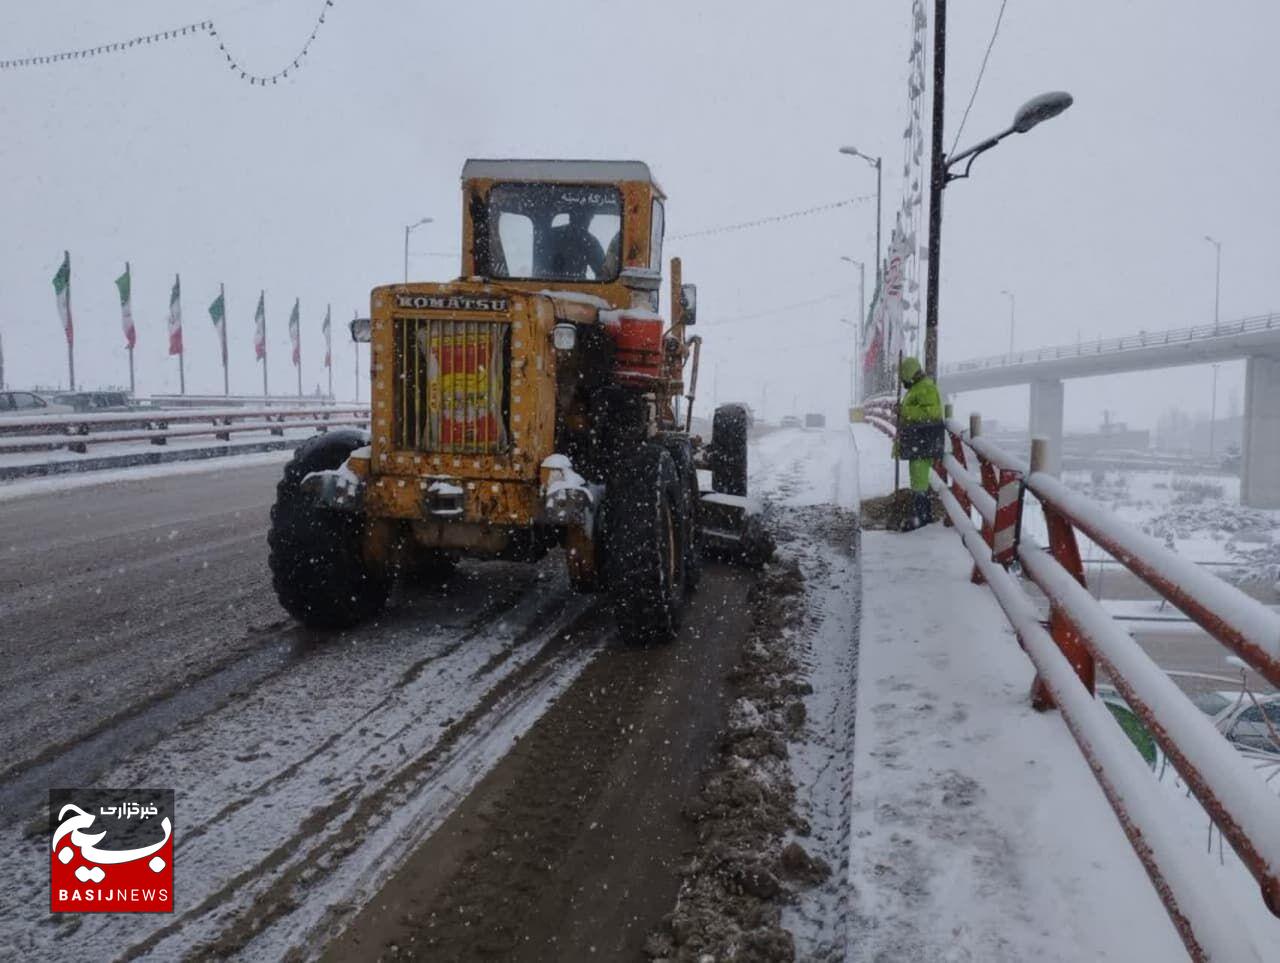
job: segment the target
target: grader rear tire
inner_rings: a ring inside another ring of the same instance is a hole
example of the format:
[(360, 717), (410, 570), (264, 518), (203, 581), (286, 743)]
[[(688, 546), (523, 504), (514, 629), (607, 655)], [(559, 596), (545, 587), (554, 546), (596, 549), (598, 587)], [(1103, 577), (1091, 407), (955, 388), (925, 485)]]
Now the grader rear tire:
[(719, 493), (737, 496), (747, 495), (748, 455), (748, 413), (742, 405), (724, 405), (716, 409), (713, 418), (712, 443), (712, 468), (713, 490)]
[(672, 456), (660, 445), (649, 443), (640, 448), (610, 483), (605, 496), (605, 573), (619, 631), (624, 640), (635, 645), (670, 642), (678, 630), (686, 589), (685, 547), (683, 540), (684, 493)]
[(360, 431), (338, 430), (316, 436), (299, 447), (285, 469), (271, 513), (268, 560), (274, 588), (282, 607), (309, 628), (325, 630), (349, 628), (379, 612), (384, 605), (390, 589), (390, 578), (369, 568), (360, 554), (364, 520), (362, 515), (318, 507), (300, 491), (300, 483), (309, 472), (339, 468), (353, 450), (368, 443)]

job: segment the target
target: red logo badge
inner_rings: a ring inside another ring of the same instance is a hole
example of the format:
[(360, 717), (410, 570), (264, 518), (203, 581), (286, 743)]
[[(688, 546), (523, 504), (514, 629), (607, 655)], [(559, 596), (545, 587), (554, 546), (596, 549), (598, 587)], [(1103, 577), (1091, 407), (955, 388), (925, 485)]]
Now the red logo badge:
[(172, 789), (89, 789), (55, 789), (50, 791), (51, 859), (51, 912), (173, 912), (173, 825), (174, 805)]

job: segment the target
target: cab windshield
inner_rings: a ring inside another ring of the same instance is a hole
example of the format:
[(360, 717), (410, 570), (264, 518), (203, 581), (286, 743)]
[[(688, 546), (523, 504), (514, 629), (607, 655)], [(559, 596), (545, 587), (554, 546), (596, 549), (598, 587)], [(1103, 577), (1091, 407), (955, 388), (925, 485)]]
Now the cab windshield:
[(485, 232), (477, 225), (477, 234), (487, 234), (488, 246), (477, 251), (481, 273), (489, 278), (584, 282), (605, 282), (615, 280), (619, 274), (621, 235), (621, 197), (618, 188), (603, 185), (524, 184), (495, 184), (489, 195)]

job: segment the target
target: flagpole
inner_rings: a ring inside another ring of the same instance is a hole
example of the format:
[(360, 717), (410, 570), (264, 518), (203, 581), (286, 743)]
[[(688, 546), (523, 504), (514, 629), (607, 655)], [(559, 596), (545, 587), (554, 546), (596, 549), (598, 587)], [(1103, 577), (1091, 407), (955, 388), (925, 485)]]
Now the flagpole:
[[(134, 360), (134, 348), (133, 344), (128, 344), (127, 347), (129, 367), (130, 383), (130, 396), (136, 396)], [(125, 275), (129, 278), (130, 292), (130, 302), (131, 300), (131, 275), (130, 263), (126, 260), (126, 268)]]
[(332, 346), (331, 321), (331, 305), (327, 305), (326, 310), (326, 364), (328, 371), (328, 393), (331, 402), (334, 398), (333, 391), (333, 369)]
[[(72, 318), (70, 273), (68, 269), (67, 288), (66, 292), (67, 312), (66, 329), (70, 390), (75, 391), (76, 387), (74, 367), (73, 337), (72, 333), (73, 329)], [(64, 253), (69, 267), (69, 251)]]
[(224, 396), (229, 396), (228, 354), (227, 347), (227, 311), (225, 299), (225, 285), (220, 282), (220, 298), (222, 305), (221, 346), (224, 374)]
[(262, 308), (262, 364), (263, 392), (264, 404), (269, 397), (268, 386), (268, 356), (266, 332), (265, 297), (265, 288), (260, 292), (260, 304)]
[[(355, 396), (354, 400), (358, 403), (359, 397), (360, 373), (359, 342), (352, 338), (352, 342), (354, 350), (355, 364)], [(359, 317), (359, 311), (353, 312), (353, 320)]]

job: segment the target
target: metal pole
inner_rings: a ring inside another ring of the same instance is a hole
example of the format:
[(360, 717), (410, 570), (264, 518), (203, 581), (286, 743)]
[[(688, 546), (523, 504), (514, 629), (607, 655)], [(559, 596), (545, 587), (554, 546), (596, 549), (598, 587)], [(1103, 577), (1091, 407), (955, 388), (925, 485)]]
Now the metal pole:
[(1214, 456), (1215, 448), (1216, 402), (1216, 391), (1219, 365), (1215, 362), (1212, 366), (1213, 377), (1212, 384), (1211, 416), (1209, 430), (1209, 456), (1211, 460)]
[(859, 400), (857, 388), (857, 374), (861, 366), (860, 350), (862, 334), (865, 330), (866, 315), (865, 284), (865, 262), (859, 262), (860, 280), (859, 293), (859, 325), (855, 333), (854, 344), (854, 352), (855, 356), (854, 367), (855, 389), (855, 403)]
[(224, 396), (229, 396), (228, 354), (227, 347), (227, 311), (225, 297), (225, 286), (220, 283), (220, 298), (223, 308), (223, 322), (221, 328), (221, 340), (222, 362), (224, 370)]
[(933, 87), (929, 230), (929, 254), (926, 317), (925, 366), (927, 374), (932, 378), (937, 378), (937, 340), (942, 210), (943, 192), (946, 181), (946, 170), (943, 144), (946, 29), (946, 0), (935, 0), (933, 62)]
[(134, 348), (131, 346), (127, 348), (129, 365), (130, 387), (130, 392), (131, 396), (136, 395), (135, 380), (134, 357)]
[(184, 355), (184, 349), (178, 352), (179, 362), (180, 386), (180, 395), (185, 395)]
[[(355, 396), (354, 400), (358, 402), (359, 398), (360, 376), (359, 342), (353, 339), (352, 342), (354, 350), (355, 364)], [(353, 320), (359, 316), (358, 312), (353, 312)]]
[(1215, 243), (1216, 251), (1215, 290), (1215, 326), (1218, 325), (1220, 317), (1219, 309), (1220, 305), (1220, 281), (1221, 259), (1221, 243)]
[(411, 227), (406, 224), (404, 235), (404, 283), (408, 283), (408, 268), (409, 246), (409, 239)]
[(881, 244), (882, 216), (881, 212), (882, 196), (882, 157), (877, 156), (875, 163), (877, 178), (877, 202), (876, 241), (876, 262), (878, 266), (881, 262)]
[[(266, 326), (265, 307), (263, 313), (263, 337), (262, 341), (263, 345), (262, 368), (263, 386), (263, 393), (264, 403), (269, 396), (268, 385), (268, 352), (266, 332)], [(264, 298), (265, 292), (262, 293)]]
[[(895, 410), (896, 414), (895, 437), (900, 437), (901, 433), (900, 405), (902, 397), (902, 381), (898, 377), (897, 384)], [(895, 453), (894, 460), (894, 490), (895, 496), (900, 488), (900, 478), (901, 460)], [(898, 353), (899, 371), (903, 355), (901, 348)]]

